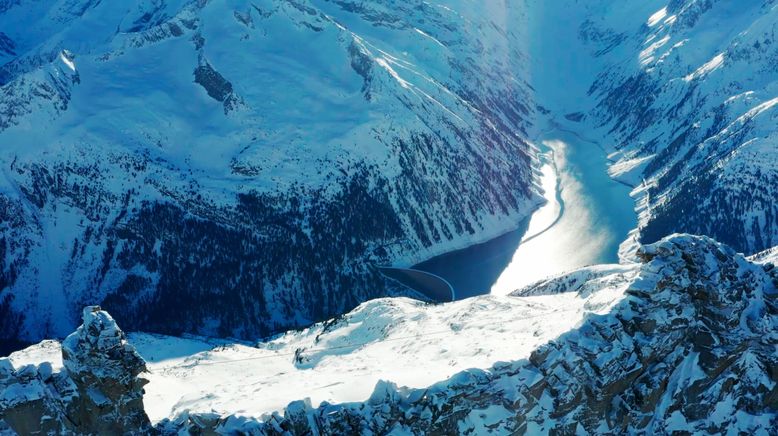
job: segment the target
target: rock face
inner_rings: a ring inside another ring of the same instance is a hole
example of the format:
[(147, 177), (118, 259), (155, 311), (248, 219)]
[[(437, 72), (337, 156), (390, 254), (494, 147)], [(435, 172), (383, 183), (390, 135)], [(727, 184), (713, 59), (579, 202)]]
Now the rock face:
[(0, 389), (4, 393), (0, 397), (0, 430), (11, 430), (21, 434), (43, 433), (76, 434), (135, 434), (153, 432), (149, 420), (143, 409), (143, 387), (147, 381), (138, 376), (146, 370), (145, 363), (132, 346), (127, 343), (125, 336), (108, 313), (93, 305), (83, 310), (83, 325), (62, 343), (63, 370), (54, 373), (50, 364), (44, 363), (38, 366), (29, 365), (15, 369), (7, 359), (0, 359)]
[(138, 376), (146, 370), (145, 363), (108, 313), (95, 306), (84, 308), (83, 324), (63, 342), (62, 349), (64, 366), (77, 388), (79, 401), (74, 408), (77, 412), (68, 414), (78, 429), (86, 429), (99, 433), (123, 433), (149, 427), (149, 420), (143, 410), (143, 386), (148, 382)]
[[(778, 274), (772, 265), (755, 264), (709, 238), (675, 235), (639, 249), (639, 274), (630, 276), (627, 297), (605, 315), (590, 315), (580, 327), (537, 349), (527, 360), (495, 364), (490, 370), (468, 370), (427, 389), (399, 389), (391, 383), (380, 383), (371, 398), (364, 403), (312, 406), (306, 400), (290, 404), (283, 416), (275, 415), (263, 422), (243, 418), (187, 415), (159, 425), (161, 431), (172, 434), (182, 429), (228, 433), (232, 431), (255, 431), (260, 434), (386, 434), (394, 431), (415, 434), (513, 434), (517, 433), (588, 434), (722, 432), (768, 433), (778, 425)], [(579, 276), (573, 273), (526, 290), (535, 295), (570, 288)], [(576, 283), (578, 290), (587, 284)]]

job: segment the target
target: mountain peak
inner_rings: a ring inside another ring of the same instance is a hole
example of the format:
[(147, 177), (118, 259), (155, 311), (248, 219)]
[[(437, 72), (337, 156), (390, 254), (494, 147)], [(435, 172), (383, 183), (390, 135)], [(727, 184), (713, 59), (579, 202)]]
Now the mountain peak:
[(83, 311), (83, 324), (62, 342), (62, 356), (64, 367), (60, 372), (53, 372), (51, 364), (47, 362), (37, 365), (26, 365), (15, 370), (8, 359), (0, 359), (0, 386), (4, 393), (0, 400), (0, 430), (7, 429), (23, 434), (33, 431), (53, 433), (98, 434), (128, 434), (152, 430), (142, 402), (143, 387), (148, 381), (138, 376), (146, 370), (145, 363), (110, 315), (98, 306), (88, 306)]

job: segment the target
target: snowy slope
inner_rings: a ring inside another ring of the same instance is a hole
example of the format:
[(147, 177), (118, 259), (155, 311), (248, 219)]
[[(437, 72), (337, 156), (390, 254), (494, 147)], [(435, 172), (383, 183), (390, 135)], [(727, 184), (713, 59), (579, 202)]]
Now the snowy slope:
[[(157, 425), (165, 434), (187, 429), (235, 432), (314, 434), (463, 433), (493, 434), (584, 431), (597, 434), (632, 432), (667, 433), (677, 430), (717, 432), (727, 428), (763, 435), (775, 426), (776, 358), (776, 309), (778, 270), (750, 262), (729, 248), (706, 238), (677, 234), (638, 250), (640, 265), (590, 267), (535, 284), (508, 296), (485, 296), (434, 306), (401, 299), (375, 300), (340, 318), (253, 345), (133, 333), (128, 339), (150, 363), (144, 405), (153, 422), (170, 415)], [(10, 356), (13, 367), (51, 361), (56, 373), (58, 348), (54, 342), (46, 342)], [(307, 398), (289, 403), (283, 414), (267, 414), (290, 400)]]
[(542, 200), (532, 174), (535, 150), (527, 142), (534, 110), (529, 86), (523, 81), (524, 58), (512, 23), (517, 12), (503, 5), (484, 15), (482, 7), (469, 1), (450, 0), (445, 5), (391, 1), (266, 0), (249, 2), (148, 0), (129, 2), (62, 0), (54, 2), (3, 2), (0, 11), (0, 295), (0, 337), (33, 338), (65, 336), (76, 325), (81, 306), (102, 302), (126, 328), (255, 337), (333, 317), (371, 298), (395, 294), (372, 266), (384, 264), (404, 265), (514, 229)]
[(648, 243), (676, 231), (710, 235), (749, 255), (778, 244), (775, 114), (775, 5), (767, 0), (735, 6), (725, 1), (575, 1), (563, 0), (482, 3), (459, 0), (438, 3), (385, 0), (266, 0), (251, 2), (138, 1), (129, 3), (62, 0), (55, 2), (5, 1), (0, 8), (0, 259), (0, 337), (15, 338), (63, 336), (75, 326), (81, 306), (101, 302), (128, 328), (251, 338), (326, 319), (372, 298), (401, 293), (384, 282), (373, 265), (406, 265), (511, 230), (541, 202), (534, 147), (527, 142), (542, 129), (562, 125), (594, 139), (612, 154), (611, 175), (633, 186), (640, 218), (635, 238)]
[(614, 277), (614, 271), (582, 271), (540, 284), (523, 292), (548, 296), (567, 290), (577, 292), (577, 298), (599, 295), (611, 310), (588, 314), (575, 328), (533, 351), (528, 358), (497, 363), (487, 369), (470, 369), (424, 389), (412, 389), (385, 382), (379, 383), (366, 402), (320, 405), (303, 400), (289, 405), (284, 412), (258, 421), (243, 416), (185, 415), (160, 427), (168, 434), (183, 429), (215, 429), (220, 432), (255, 431), (261, 434), (305, 433), (422, 434), (488, 434), (587, 433), (591, 434), (636, 433), (664, 434), (680, 431), (717, 433), (727, 431), (768, 434), (778, 423), (775, 411), (778, 380), (773, 369), (777, 363), (775, 298), (778, 293), (778, 273), (749, 262), (729, 248), (706, 238), (676, 235), (637, 250), (643, 263), (631, 274)]
[(766, 264), (772, 263), (773, 264), (778, 264), (778, 246), (772, 248), (759, 253), (757, 253), (749, 257), (749, 260), (759, 263)]
[[(379, 380), (391, 380), (406, 386), (421, 388), (468, 368), (489, 366), (495, 362), (528, 357), (532, 350), (579, 324), (588, 313), (605, 313), (622, 295), (625, 287), (623, 278), (634, 274), (631, 268), (614, 266), (600, 272), (614, 282), (612, 286), (573, 295), (550, 295), (520, 298), (488, 296), (442, 305), (433, 306), (407, 299), (379, 299), (364, 304), (344, 316), (299, 332), (289, 332), (267, 342), (239, 344), (202, 338), (179, 338), (138, 333), (129, 334), (130, 341), (144, 358), (151, 372), (144, 399), (146, 410), (153, 422), (166, 418), (173, 418), (186, 411), (244, 415), (258, 417), (281, 409), (294, 400), (309, 396), (314, 404), (359, 401), (368, 398)], [(57, 368), (59, 351), (53, 343), (45, 341), (38, 345), (10, 355), (13, 364), (51, 360)]]
[[(776, 132), (778, 73), (774, 67), (778, 58), (778, 48), (773, 40), (778, 18), (778, 9), (772, 0), (749, 2), (699, 1), (700, 0), (629, 2), (624, 8), (593, 4), (591, 17), (581, 27), (582, 35), (595, 35), (587, 38), (588, 49), (603, 67), (588, 92), (598, 105), (590, 114), (610, 135), (617, 151), (612, 173), (639, 186), (635, 192), (640, 210), (640, 232), (642, 242), (653, 242), (674, 231), (710, 235), (750, 255), (778, 244), (778, 133)], [(633, 13), (641, 2), (642, 16)], [(625, 19), (627, 11), (633, 19)]]

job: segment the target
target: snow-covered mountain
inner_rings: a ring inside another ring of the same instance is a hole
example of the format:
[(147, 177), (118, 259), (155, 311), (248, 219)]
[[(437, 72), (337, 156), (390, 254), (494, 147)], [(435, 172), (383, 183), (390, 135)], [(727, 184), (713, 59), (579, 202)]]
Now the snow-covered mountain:
[[(262, 434), (399, 434), (579, 434), (706, 432), (714, 435), (729, 431), (768, 435), (778, 424), (778, 374), (774, 371), (778, 362), (778, 307), (778, 269), (773, 265), (753, 264), (729, 248), (706, 238), (677, 234), (637, 250), (642, 263), (628, 272), (623, 268), (576, 271), (522, 290), (508, 298), (528, 299), (573, 292), (568, 301), (586, 299), (591, 310), (576, 327), (536, 349), (525, 359), (496, 363), (488, 369), (470, 369), (424, 389), (415, 389), (379, 382), (367, 401), (347, 404), (323, 404), (316, 408), (304, 401), (289, 404), (283, 416), (276, 414), (255, 420), (232, 416), (215, 419), (213, 415), (182, 414), (178, 419), (161, 423), (160, 428), (171, 434), (181, 429), (217, 429), (222, 432), (255, 430)], [(494, 350), (512, 342), (481, 340), (482, 348)], [(464, 324), (480, 322), (478, 315), (460, 320)], [(443, 341), (436, 346), (445, 351), (449, 342)]]
[[(778, 23), (778, 4), (773, 0), (734, 2), (719, 0), (687, 0), (683, 1), (638, 2), (630, 7), (603, 2), (608, 8), (590, 5), (592, 13), (579, 30), (600, 70), (588, 93), (598, 102), (591, 117), (606, 128), (618, 153), (611, 173), (640, 186), (635, 191), (639, 203), (641, 240), (649, 243), (676, 231), (708, 235), (750, 254), (778, 245), (778, 107), (778, 71), (775, 67), (778, 56), (775, 34)], [(634, 14), (651, 7), (652, 14)], [(630, 12), (632, 19), (625, 18), (625, 11)], [(642, 18), (638, 26), (633, 17)]]
[(24, 0), (0, 3), (0, 139), (3, 174), (0, 184), (0, 337), (33, 339), (65, 335), (75, 326), (81, 306), (101, 302), (127, 327), (253, 338), (337, 315), (373, 297), (406, 293), (384, 282), (374, 265), (404, 265), (514, 229), (542, 200), (533, 171), (535, 135), (545, 126), (563, 124), (595, 137), (613, 155), (612, 176), (634, 185), (640, 219), (636, 239), (649, 243), (675, 231), (710, 235), (750, 255), (778, 244), (778, 183), (774, 110), (776, 7), (768, 0), (734, 6), (728, 1), (575, 1), (565, 0), (479, 3), (459, 0), (438, 3), (385, 0), (140, 1), (127, 3), (62, 0), (53, 3)]
[(127, 328), (255, 338), (338, 315), (369, 299), (398, 293), (384, 282), (374, 265), (407, 264), (511, 230), (542, 201), (532, 168), (535, 151), (527, 142), (534, 108), (524, 76), (525, 61), (511, 24), (521, 19), (509, 8), (453, 0), (444, 5), (415, 2), (302, 0), (210, 1), (155, 0), (126, 2), (71, 0), (48, 2), (25, 0), (0, 3), (0, 333), (0, 337), (34, 339), (64, 336), (77, 325), (81, 306), (100, 302)]
[(527, 1), (530, 77), (539, 104), (548, 110), (556, 123), (600, 140), (613, 162), (609, 172), (621, 181), (634, 185), (639, 219), (637, 239), (648, 244), (676, 231), (709, 235), (750, 255), (778, 244), (778, 150), (776, 132), (776, 92), (778, 48), (773, 34), (778, 23), (778, 11), (775, 0), (732, 2), (723, 0), (575, 1), (567, 0)]
[[(164, 432), (255, 432), (259, 434), (516, 433), (771, 433), (778, 420), (778, 268), (778, 158), (776, 112), (776, 1), (730, 2), (722, 0), (534, 0), (485, 2), (368, 0), (144, 1), (133, 2), (0, 0), (0, 337), (29, 339), (69, 334), (83, 315), (84, 326), (66, 342), (45, 341), (0, 361), (0, 432), (36, 423), (56, 431), (97, 432), (105, 422), (123, 422)], [(634, 187), (639, 226), (622, 248), (625, 264), (588, 267), (537, 283), (508, 296), (483, 296), (443, 305), (374, 297), (406, 294), (383, 282), (374, 265), (406, 264), (510, 230), (540, 202), (534, 140), (549, 127), (567, 130), (608, 151), (611, 176)], [(134, 333), (125, 337), (107, 313), (82, 306), (100, 302), (129, 330), (241, 337), (247, 341)], [(103, 385), (85, 375), (90, 365), (125, 369), (109, 374), (123, 383)], [(142, 368), (147, 368), (143, 415), (137, 410)], [(301, 330), (285, 330), (332, 318)]]
[[(533, 285), (508, 296), (484, 296), (442, 305), (425, 305), (404, 300), (384, 299), (367, 303), (341, 318), (257, 344), (234, 344), (133, 333), (127, 339), (147, 361), (144, 407), (162, 434), (179, 434), (180, 430), (224, 434), (454, 434), (637, 433), (668, 434), (677, 431), (719, 433), (725, 430), (767, 435), (776, 426), (778, 345), (778, 267), (751, 262), (733, 250), (708, 238), (675, 235), (637, 250), (641, 264), (590, 267)], [(0, 361), (6, 372), (0, 383), (8, 392), (30, 386), (47, 386), (6, 408), (0, 399), (0, 428), (34, 413), (36, 400), (58, 398), (57, 381), (95, 361), (77, 364), (69, 351), (61, 355), (59, 343), (47, 341)], [(115, 324), (105, 322), (104, 333), (93, 332), (86, 337), (117, 337)], [(85, 310), (85, 325), (96, 325), (92, 318), (111, 319), (103, 312)], [(66, 349), (88, 330), (83, 327), (63, 344)], [(290, 402), (283, 413), (272, 413), (284, 402)], [(47, 414), (57, 417), (56, 404)], [(105, 351), (83, 354), (96, 357)], [(75, 428), (86, 433), (90, 427)]]

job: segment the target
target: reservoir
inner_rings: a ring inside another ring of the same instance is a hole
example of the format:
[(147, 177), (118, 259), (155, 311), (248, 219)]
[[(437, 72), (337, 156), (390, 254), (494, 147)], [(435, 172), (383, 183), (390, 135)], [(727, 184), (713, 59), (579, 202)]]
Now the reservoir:
[(619, 246), (637, 224), (634, 201), (629, 195), (632, 188), (609, 177), (605, 151), (596, 143), (581, 137), (574, 132), (556, 127), (543, 134), (538, 142), (543, 151), (541, 184), (545, 191), (548, 202), (525, 221), (517, 224), (516, 230), (486, 242), (442, 255), (413, 266), (413, 270), (427, 272), (442, 279), (453, 288), (457, 299), (492, 293), (503, 295), (542, 279), (591, 264), (615, 263), (619, 261)]

